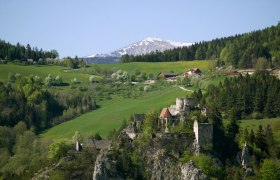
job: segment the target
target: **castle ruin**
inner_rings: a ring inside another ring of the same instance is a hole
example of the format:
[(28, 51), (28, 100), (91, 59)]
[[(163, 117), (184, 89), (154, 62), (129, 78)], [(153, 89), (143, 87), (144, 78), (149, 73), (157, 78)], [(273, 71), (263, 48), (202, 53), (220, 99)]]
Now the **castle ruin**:
[(198, 123), (197, 120), (194, 121), (193, 130), (195, 134), (196, 143), (200, 146), (198, 147), (207, 147), (212, 148), (213, 144), (213, 124), (207, 123)]

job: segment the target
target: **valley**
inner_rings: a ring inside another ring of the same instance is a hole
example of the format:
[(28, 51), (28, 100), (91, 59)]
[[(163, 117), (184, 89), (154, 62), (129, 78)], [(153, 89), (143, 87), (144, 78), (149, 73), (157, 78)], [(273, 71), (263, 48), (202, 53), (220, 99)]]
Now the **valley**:
[(95, 54), (85, 57), (60, 57), (56, 50), (43, 51), (29, 45), (13, 44), (0, 39), (0, 179), (92, 179), (96, 180), (111, 179), (241, 179), (279, 179), (280, 137), (280, 52), (279, 48), (280, 24), (243, 34), (192, 43), (182, 43), (162, 40), (157, 38), (148, 38), (107, 54)]

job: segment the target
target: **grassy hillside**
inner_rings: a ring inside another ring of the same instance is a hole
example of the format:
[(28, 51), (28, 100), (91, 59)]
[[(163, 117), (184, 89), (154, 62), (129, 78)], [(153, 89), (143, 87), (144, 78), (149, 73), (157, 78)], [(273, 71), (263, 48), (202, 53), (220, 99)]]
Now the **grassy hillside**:
[[(160, 72), (164, 72), (173, 71), (180, 74), (193, 67), (199, 67), (202, 71), (206, 71), (209, 63), (209, 61), (187, 61), (171, 62), (151, 63), (141, 62), (117, 64), (105, 64), (91, 65), (88, 69), (88, 73), (90, 70), (94, 70), (95, 66), (113, 71), (116, 71), (120, 69), (126, 71), (130, 73), (134, 73), (138, 70), (147, 74), (151, 73), (156, 75)], [(45, 78), (48, 74), (52, 74), (53, 76), (60, 75), (67, 84), (75, 77), (83, 83), (88, 83), (89, 74), (84, 74), (83, 70), (69, 70), (66, 67), (49, 65), (49, 66), (24, 65), (6, 64), (0, 64), (0, 80), (7, 80), (9, 72), (19, 73), (23, 75), (31, 75), (29, 74), (37, 75)]]
[(203, 71), (206, 71), (208, 67), (209, 61), (207, 60), (200, 61), (194, 60), (196, 61), (188, 61), (168, 62), (159, 62), (155, 63), (143, 62), (125, 63), (119, 64), (106, 64), (108, 65), (101, 64), (97, 65), (93, 65), (91, 66), (96, 66), (98, 67), (111, 69), (115, 71), (119, 70), (120, 69), (126, 71), (130, 73), (135, 73), (137, 69), (138, 70), (147, 74), (151, 73), (155, 75), (155, 76), (159, 74), (159, 72), (168, 72), (173, 71), (180, 74), (186, 71), (191, 68), (195, 67), (199, 68)]
[(134, 99), (122, 98), (116, 97), (111, 100), (101, 102), (101, 107), (98, 109), (83, 115), (77, 118), (54, 127), (42, 134), (42, 137), (53, 139), (62, 138), (71, 138), (77, 130), (83, 134), (87, 134), (100, 133), (103, 137), (107, 136), (109, 132), (120, 127), (124, 119), (128, 119), (132, 114), (137, 113), (145, 113), (151, 110), (158, 110), (163, 107), (168, 106), (173, 103), (175, 103), (175, 97), (183, 97), (187, 95), (187, 92), (181, 90), (177, 87), (172, 87), (148, 93), (140, 98)]
[(42, 66), (30, 65), (25, 65), (5, 64), (0, 64), (0, 80), (4, 81), (8, 79), (8, 76), (10, 72), (23, 74), (21, 75), (26, 76), (33, 74), (34, 75), (41, 76), (39, 77), (44, 78), (50, 74), (54, 76), (60, 75), (65, 83), (70, 83), (71, 79), (75, 78), (82, 83), (88, 83), (89, 81), (89, 75), (80, 73), (78, 71), (74, 70), (68, 70), (67, 68), (60, 66), (46, 65)]
[[(105, 100), (96, 102), (102, 107), (98, 109), (67, 122), (54, 127), (41, 135), (41, 136), (53, 139), (60, 138), (71, 138), (75, 131), (78, 130), (85, 134), (92, 134), (98, 132), (103, 136), (107, 136), (109, 132), (120, 127), (124, 119), (128, 119), (133, 113), (145, 113), (151, 109), (159, 110), (161, 108), (169, 105), (175, 102), (175, 98), (186, 96), (187, 92), (182, 90), (177, 87), (169, 87), (167, 88), (147, 93), (142, 97), (135, 99), (127, 98), (123, 98), (115, 96), (110, 100)], [(49, 74), (52, 74), (53, 76), (60, 75), (65, 83), (70, 83), (75, 76), (81, 83), (79, 86), (89, 86), (89, 74), (86, 72), (93, 72), (96, 67), (107, 69), (111, 71), (115, 71), (121, 69), (129, 72), (130, 73), (134, 73), (138, 70), (147, 74), (152, 73), (156, 76), (159, 72), (168, 71), (173, 71), (177, 73), (182, 73), (192, 67), (197, 67), (206, 72), (209, 61), (185, 61), (183, 62), (146, 63), (131, 63), (108, 65), (91, 65), (86, 71), (82, 69), (76, 70), (70, 70), (67, 68), (59, 66), (38, 66), (32, 65), (28, 66), (9, 64), (0, 64), (0, 80), (7, 80), (9, 72), (19, 73), (25, 76), (30, 74), (37, 75), (44, 78)], [(70, 89), (69, 85), (64, 87), (59, 87), (59, 89), (57, 90)]]

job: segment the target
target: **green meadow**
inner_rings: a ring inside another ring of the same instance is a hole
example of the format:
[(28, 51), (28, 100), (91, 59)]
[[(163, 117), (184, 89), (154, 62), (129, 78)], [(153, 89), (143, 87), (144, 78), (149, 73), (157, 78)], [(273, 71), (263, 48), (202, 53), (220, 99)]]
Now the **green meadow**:
[(100, 133), (102, 137), (106, 137), (112, 129), (118, 129), (122, 124), (124, 119), (128, 120), (130, 116), (136, 113), (146, 113), (152, 110), (158, 111), (162, 108), (170, 105), (175, 103), (175, 97), (185, 97), (188, 92), (182, 90), (177, 87), (171, 86), (168, 88), (147, 93), (142, 97), (136, 99), (115, 97), (110, 100), (100, 102), (101, 107), (88, 113), (82, 115), (70, 121), (63, 123), (52, 128), (42, 134), (42, 137), (53, 139), (65, 138), (68, 139), (72, 137), (77, 130), (86, 135), (90, 135), (96, 133)]
[[(77, 130), (86, 135), (91, 135), (98, 132), (104, 137), (107, 137), (109, 133), (114, 129), (118, 129), (122, 124), (124, 119), (128, 120), (130, 116), (136, 113), (146, 113), (151, 110), (159, 111), (163, 107), (168, 106), (175, 102), (175, 97), (183, 97), (190, 93), (182, 90), (178, 87), (171, 86), (154, 91), (145, 93), (142, 97), (134, 98), (125, 98), (113, 95), (113, 99), (96, 102), (100, 107), (97, 109), (82, 115), (74, 119), (61, 124), (54, 127), (41, 134), (42, 137), (53, 139), (65, 138), (69, 140)], [(70, 70), (66, 67), (51, 65), (46, 65), (42, 66), (36, 65), (30, 65), (0, 64), (0, 81), (6, 81), (10, 72), (23, 74), (21, 75), (26, 76), (33, 74), (44, 78), (49, 74), (55, 76), (60, 75), (65, 83), (70, 83), (75, 76), (79, 82), (81, 82), (80, 86), (88, 86), (90, 74), (87, 72), (93, 72), (96, 67), (112, 71), (116, 71), (120, 69), (134, 74), (137, 71), (144, 72), (148, 74), (152, 73), (156, 76), (160, 72), (173, 71), (180, 74), (191, 68), (196, 67), (200, 68), (203, 72), (207, 70), (209, 61), (182, 61), (180, 62), (144, 63), (146, 62), (138, 63), (131, 63), (107, 65), (91, 65), (86, 69)], [(70, 86), (59, 87), (58, 90), (70, 89)], [(102, 78), (97, 76), (96, 76), (96, 78)]]
[(239, 123), (241, 129), (244, 130), (246, 128), (247, 128), (249, 133), (253, 128), (254, 132), (258, 132), (256, 131), (258, 130), (260, 125), (262, 125), (263, 129), (266, 129), (267, 125), (270, 125), (272, 128), (274, 133), (274, 137), (276, 141), (280, 143), (280, 118), (272, 118), (268, 119), (258, 119), (244, 120), (240, 120)]
[(203, 71), (207, 71), (208, 65), (210, 61), (208, 60), (203, 60), (197, 61), (199, 60), (195, 60), (193, 61), (187, 61), (167, 62), (152, 62), (154, 63), (146, 62), (135, 62), (131, 63), (113, 64), (106, 64), (92, 65), (102, 68), (107, 68), (116, 71), (119, 69), (126, 71), (130, 73), (135, 73), (137, 70), (141, 72), (145, 72), (147, 74), (151, 73), (155, 76), (159, 74), (161, 72), (168, 72), (172, 71), (176, 73), (181, 74), (188, 70), (188, 69), (197, 67)]

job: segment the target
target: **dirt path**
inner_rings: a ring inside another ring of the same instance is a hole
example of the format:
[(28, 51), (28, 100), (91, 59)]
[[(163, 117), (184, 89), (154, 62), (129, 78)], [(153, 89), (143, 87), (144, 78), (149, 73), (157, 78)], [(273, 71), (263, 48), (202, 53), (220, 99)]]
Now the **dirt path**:
[(195, 91), (191, 90), (185, 88), (181, 86), (178, 86), (179, 88), (185, 91), (193, 92)]

